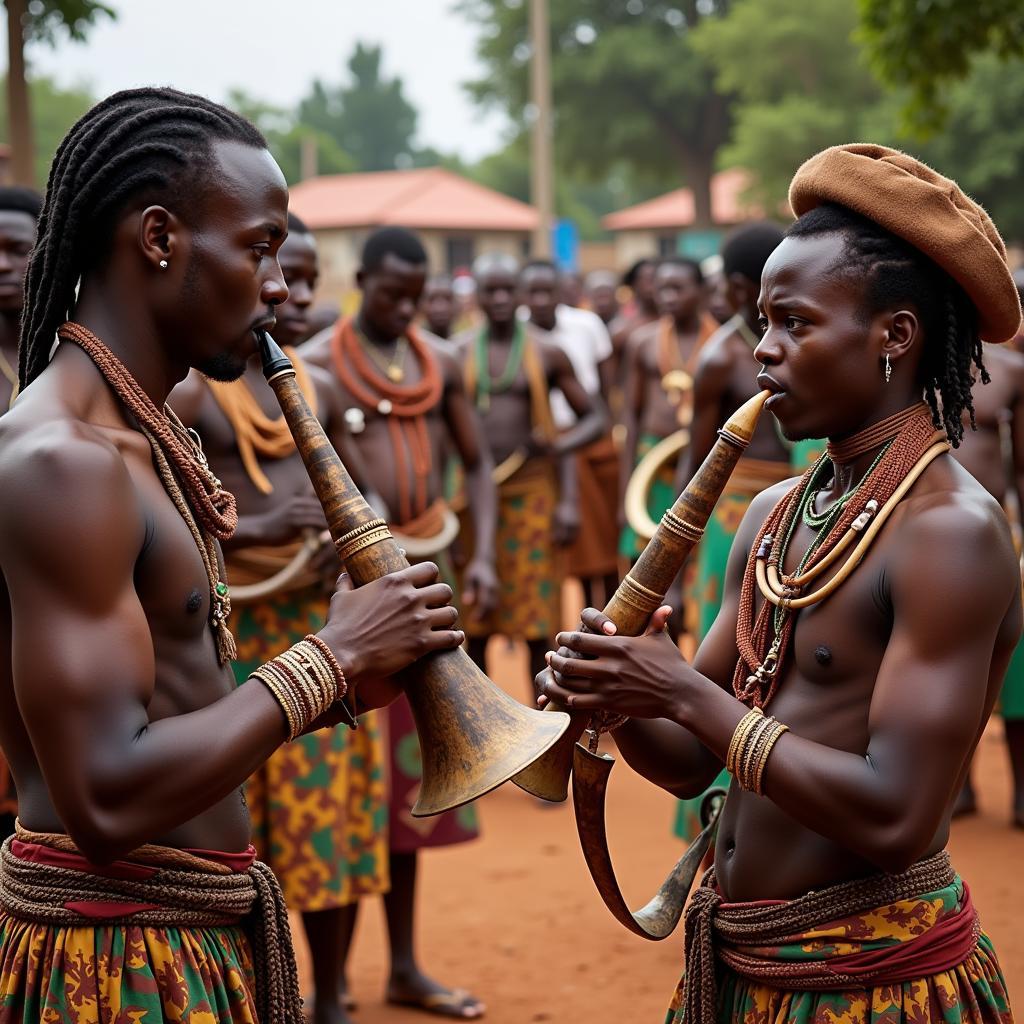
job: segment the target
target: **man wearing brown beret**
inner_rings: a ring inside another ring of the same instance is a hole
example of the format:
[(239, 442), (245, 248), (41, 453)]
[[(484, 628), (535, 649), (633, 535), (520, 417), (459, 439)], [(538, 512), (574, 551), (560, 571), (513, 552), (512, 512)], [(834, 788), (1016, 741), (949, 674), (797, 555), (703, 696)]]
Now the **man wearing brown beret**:
[(733, 777), (717, 836), (716, 859), (686, 911), (687, 969), (668, 1015), (669, 1024), (756, 1021), (760, 1024), (933, 1020), (1010, 1023), (1012, 1017), (997, 957), (946, 851), (951, 808), (994, 702), (1022, 625), (1020, 577), (1006, 519), (994, 498), (949, 456), (970, 420), (974, 377), (984, 378), (981, 341), (1004, 342), (1019, 329), (1020, 307), (1001, 240), (988, 215), (952, 182), (904, 154), (880, 146), (852, 145), (825, 150), (798, 169), (789, 196), (798, 218), (764, 268), (760, 299), (759, 383), (773, 394), (766, 405), (789, 440), (828, 437), (828, 451), (801, 479), (771, 487), (752, 502), (732, 549), (722, 610), (690, 665), (661, 632), (669, 609), (658, 610), (644, 638), (616, 637), (613, 623), (592, 609), (582, 617), (594, 634), (564, 634), (539, 682), (544, 697), (632, 717), (612, 734), (633, 768), (678, 796), (697, 794), (725, 764)]

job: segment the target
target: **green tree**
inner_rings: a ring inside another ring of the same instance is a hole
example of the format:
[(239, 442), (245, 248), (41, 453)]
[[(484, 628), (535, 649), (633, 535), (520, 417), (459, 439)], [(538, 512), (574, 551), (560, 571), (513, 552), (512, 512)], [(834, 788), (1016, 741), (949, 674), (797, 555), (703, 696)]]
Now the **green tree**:
[[(728, 10), (728, 0), (629, 0), (612, 4), (605, 0), (550, 0), (552, 72), (558, 171), (600, 183), (616, 168), (626, 168), (635, 180), (669, 188), (682, 178), (694, 191), (698, 223), (711, 223), (710, 186), (717, 151), (727, 137), (730, 123), (730, 98), (714, 88), (710, 65), (690, 44), (698, 24), (719, 17)], [(526, 4), (517, 0), (460, 0), (456, 8), (481, 26), (478, 53), (486, 68), (486, 76), (466, 86), (477, 103), (502, 107), (519, 127), (527, 127), (529, 50)]]
[(316, 127), (299, 120), (296, 112), (286, 110), (250, 96), (242, 90), (236, 89), (229, 93), (228, 106), (254, 123), (266, 137), (269, 147), (290, 185), (302, 180), (302, 150), (304, 145), (312, 144), (315, 148), (317, 174), (349, 173), (357, 168), (351, 156), (340, 147), (331, 135)]
[[(56, 84), (52, 78), (45, 76), (36, 76), (30, 83), (30, 104), (32, 115), (32, 131), (37, 144), (34, 159), (33, 178), (36, 183), (44, 183), (48, 177), (50, 164), (57, 147), (72, 124), (94, 105), (96, 99), (85, 86), (64, 88)], [(0, 138), (11, 138), (9, 116), (6, 109), (0, 109)], [(7, 83), (5, 77), (2, 85), (6, 89)]]
[(404, 161), (412, 161), (415, 150), (413, 140), (417, 125), (417, 111), (405, 97), (401, 80), (384, 78), (381, 68), (382, 56), (381, 48), (358, 43), (347, 64), (350, 81), (335, 87), (315, 79), (308, 96), (299, 104), (298, 120), (333, 138), (340, 148), (350, 154), (359, 170), (367, 171), (393, 169)]
[(12, 149), (12, 169), (15, 180), (23, 184), (33, 184), (35, 180), (35, 150), (30, 95), (25, 72), (25, 45), (34, 40), (40, 40), (52, 45), (65, 33), (74, 41), (84, 41), (89, 28), (102, 17), (116, 17), (115, 11), (106, 4), (95, 0), (2, 0), (6, 6), (8, 37), (7, 114), (7, 130)]
[(720, 165), (750, 167), (755, 177), (749, 196), (772, 210), (784, 200), (790, 179), (796, 166), (822, 148), (871, 136), (873, 141), (892, 142), (895, 134), (881, 88), (873, 76), (854, 37), (857, 26), (856, 0), (816, 0), (813, 18), (808, 17), (805, 0), (736, 0), (726, 17), (707, 20), (694, 31), (693, 47), (714, 66), (718, 90), (736, 96), (733, 106), (734, 125), (730, 141), (719, 154)]
[(919, 135), (926, 135), (938, 129), (952, 110), (948, 87), (969, 77), (974, 57), (987, 53), (1006, 59), (1024, 55), (1024, 5), (1018, 0), (860, 0), (861, 32), (873, 64), (883, 81), (895, 87), (908, 87), (909, 91), (903, 110), (905, 126)]
[(1024, 209), (1020, 198), (1024, 190), (1024, 131), (1019, 126), (1020, 112), (1024, 107), (1024, 60), (1004, 60), (993, 53), (976, 58), (966, 79), (953, 85), (948, 91), (945, 128), (924, 142), (910, 147), (916, 154), (956, 181), (987, 209), (1006, 238), (1024, 243)]

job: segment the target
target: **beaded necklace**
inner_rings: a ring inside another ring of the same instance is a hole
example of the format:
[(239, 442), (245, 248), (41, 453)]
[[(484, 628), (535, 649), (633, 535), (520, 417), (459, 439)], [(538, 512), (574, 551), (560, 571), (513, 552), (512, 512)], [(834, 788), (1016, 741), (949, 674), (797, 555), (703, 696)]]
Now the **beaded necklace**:
[[(872, 446), (880, 449), (857, 487), (823, 514), (815, 538), (790, 576), (781, 568), (797, 524), (829, 470), (830, 459), (824, 455), (773, 509), (757, 536), (748, 560), (741, 589), (737, 631), (738, 660), (733, 681), (734, 694), (741, 700), (763, 709), (775, 693), (793, 632), (796, 610), (819, 603), (836, 590), (861, 562), (869, 546), (894, 508), (931, 462), (950, 448), (944, 434), (936, 431), (928, 406), (920, 403), (842, 443), (846, 451), (857, 447), (862, 436), (867, 436)], [(829, 582), (807, 595), (804, 590), (852, 547), (852, 551)], [(755, 618), (756, 593), (758, 589), (765, 599)]]
[(220, 663), (224, 664), (236, 657), (236, 645), (227, 623), (231, 608), (230, 594), (215, 538), (221, 540), (229, 538), (237, 525), (238, 518), (235, 500), (211, 471), (196, 432), (185, 427), (167, 405), (161, 412), (123, 364), (100, 339), (82, 325), (68, 321), (57, 332), (59, 337), (77, 345), (89, 356), (119, 401), (135, 419), (151, 447), (155, 465), (162, 484), (188, 527), (202, 559), (210, 587), (210, 625), (214, 634)]
[(500, 376), (495, 380), (491, 379), (489, 363), (489, 344), (490, 332), (486, 323), (477, 336), (475, 342), (477, 374), (475, 400), (477, 407), (483, 412), (489, 411), (491, 395), (504, 393), (513, 385), (521, 368), (526, 345), (527, 332), (525, 324), (517, 320), (506, 364)]

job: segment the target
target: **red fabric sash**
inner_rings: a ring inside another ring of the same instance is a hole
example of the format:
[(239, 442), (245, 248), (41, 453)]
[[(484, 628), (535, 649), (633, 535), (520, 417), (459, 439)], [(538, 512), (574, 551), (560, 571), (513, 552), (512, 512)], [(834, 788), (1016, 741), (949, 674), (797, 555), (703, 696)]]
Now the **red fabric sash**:
[[(96, 865), (80, 854), (56, 849), (39, 844), (26, 842), (13, 838), (11, 842), (11, 853), (20, 860), (57, 867), (101, 877), (129, 880), (147, 880), (162, 868), (142, 862), (117, 860), (107, 865)], [(66, 901), (63, 906), (87, 918), (106, 919), (158, 908), (157, 904), (116, 901)], [(256, 850), (251, 844), (246, 851), (227, 852), (185, 848), (186, 853), (223, 865), (235, 873), (246, 872), (255, 860)]]

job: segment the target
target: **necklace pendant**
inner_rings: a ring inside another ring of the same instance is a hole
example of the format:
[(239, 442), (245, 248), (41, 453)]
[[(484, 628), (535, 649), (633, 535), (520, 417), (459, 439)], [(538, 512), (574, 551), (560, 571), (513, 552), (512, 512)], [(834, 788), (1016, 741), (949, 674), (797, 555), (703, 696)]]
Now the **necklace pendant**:
[(397, 365), (389, 365), (386, 372), (390, 381), (397, 384), (403, 382), (405, 375), (405, 373), (402, 367)]
[(386, 416), (390, 415), (393, 409), (393, 406), (391, 401), (385, 398), (380, 400), (377, 405), (377, 410), (381, 415)]

